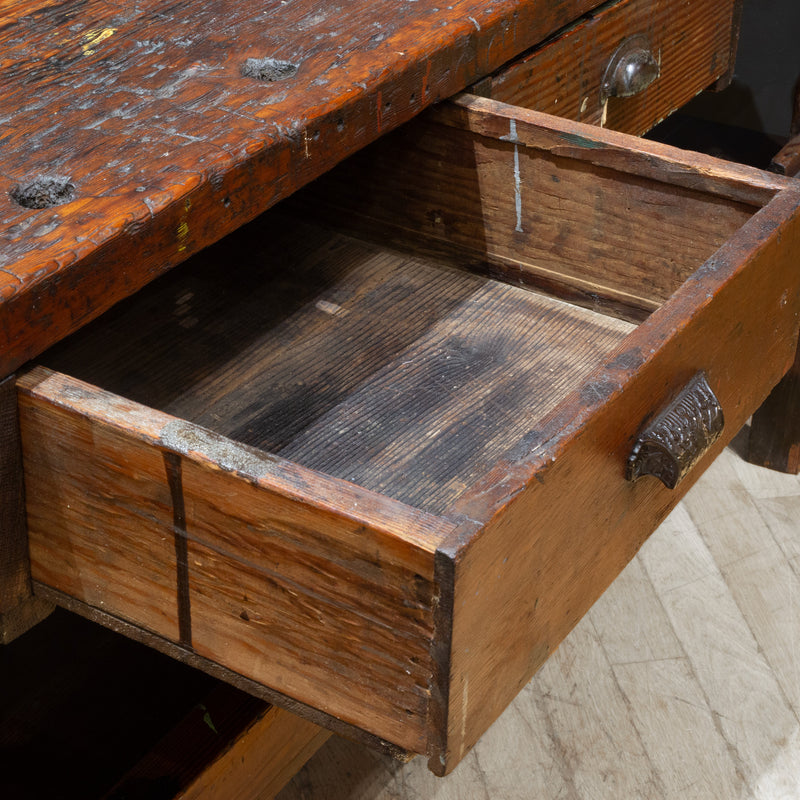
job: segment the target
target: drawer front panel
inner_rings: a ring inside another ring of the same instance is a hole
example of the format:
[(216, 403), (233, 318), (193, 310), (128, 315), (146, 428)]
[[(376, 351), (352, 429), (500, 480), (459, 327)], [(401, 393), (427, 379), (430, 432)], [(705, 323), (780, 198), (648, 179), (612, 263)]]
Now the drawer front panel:
[[(732, 30), (736, 20), (734, 0), (621, 0), (592, 14), (546, 44), (479, 84), (479, 93), (504, 102), (632, 134), (641, 135), (732, 68)], [(604, 77), (614, 55), (623, 44), (635, 38), (648, 44), (659, 75), (649, 86), (633, 96), (605, 98), (602, 88)]]

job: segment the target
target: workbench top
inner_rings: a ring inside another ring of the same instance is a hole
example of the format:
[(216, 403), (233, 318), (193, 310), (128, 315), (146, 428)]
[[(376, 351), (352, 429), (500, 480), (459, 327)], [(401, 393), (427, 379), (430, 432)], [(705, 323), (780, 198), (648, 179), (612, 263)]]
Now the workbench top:
[(4, 375), (201, 248), (222, 237), (390, 129), (410, 119), (431, 103), (457, 92), (597, 4), (597, 0), (461, 0), (442, 6), (430, 0), (362, 0), (335, 5), (309, 0), (271, 0), (255, 5), (237, 0), (192, 1), (21, 0), (0, 11), (0, 309), (0, 375)]

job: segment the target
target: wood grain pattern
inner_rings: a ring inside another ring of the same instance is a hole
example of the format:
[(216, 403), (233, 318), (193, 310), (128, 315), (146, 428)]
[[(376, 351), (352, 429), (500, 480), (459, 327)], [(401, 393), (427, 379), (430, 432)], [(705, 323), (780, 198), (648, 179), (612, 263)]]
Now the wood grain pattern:
[[(758, 214), (663, 306), (629, 336), (614, 358), (587, 380), (581, 391), (561, 407), (524, 458), (502, 463), (453, 508), (474, 520), (437, 553), (440, 580), (451, 576), (454, 584), (450, 681), (443, 691), (448, 727), (442, 753), (430, 766), (442, 773), (459, 760), (632, 557), (652, 527), (662, 520), (681, 496), (650, 480), (633, 484), (624, 481), (624, 464), (635, 433), (652, 409), (653, 398), (668, 396), (702, 365), (727, 417), (728, 430), (683, 485), (689, 486), (787, 369), (794, 355), (800, 306), (794, 255), (800, 243), (799, 195), (787, 190)], [(765, 319), (774, 338), (764, 339)]]
[[(4, 74), (0, 105), (4, 128), (0, 182), (0, 299), (0, 375), (4, 375), (201, 248), (222, 237), (370, 141), (407, 120), (438, 99), (455, 93), (597, 4), (597, 0), (504, 0), (489, 6), (476, 0), (460, 0), (445, 7), (436, 3), (354, 2), (323, 10), (315, 0), (287, 3), (270, 0), (257, 12), (238, 0), (177, 5), (169, 0), (144, 0), (128, 7), (103, 0), (80, 0), (69, 5), (42, 0), (3, 10), (0, 44)], [(72, 200), (50, 208), (25, 208), (10, 198), (38, 178), (65, 178), (74, 187)], [(286, 60), (298, 68), (284, 81), (258, 81), (241, 73), (248, 58)]]
[[(677, 0), (622, 0), (601, 7), (576, 24), (480, 83), (479, 93), (496, 100), (574, 120), (640, 136), (729, 70), (735, 56), (731, 51), (731, 31), (734, 19), (735, 0), (704, 0), (688, 3)], [(603, 98), (601, 88), (604, 74), (614, 52), (625, 39), (638, 35), (645, 36), (660, 67), (660, 76), (642, 94), (625, 98)]]
[[(498, 229), (516, 224), (517, 203), (497, 196), (499, 163), (510, 176), (531, 150), (559, 162), (560, 176), (586, 188), (595, 174), (602, 188), (573, 208), (560, 194), (548, 213), (585, 229), (576, 265), (602, 257), (642, 284), (662, 282), (656, 310), (635, 330), (625, 322), (464, 271), (279, 220), (287, 229), (255, 257), (235, 304), (248, 318), (215, 319), (227, 264), (199, 267), (182, 290), (175, 276), (111, 316), (78, 340), (76, 360), (124, 382), (129, 371), (145, 395), (168, 375), (175, 354), (165, 345), (125, 348), (149, 319), (160, 334), (196, 327), (210, 358), (191, 360), (160, 401), (208, 411), (208, 397), (222, 426), (235, 398), (222, 399), (230, 386), (258, 383), (261, 359), (268, 378), (237, 411), (236, 431), (257, 431), (276, 376), (279, 415), (305, 395), (323, 400), (297, 406), (298, 421), (280, 450), (295, 462), (69, 377), (38, 368), (20, 382), (23, 427), (32, 424), (34, 494), (31, 533), (46, 565), (36, 590), (113, 624), (123, 624), (185, 658), (225, 668), (252, 686), (293, 698), (408, 751), (429, 754), (433, 771), (446, 772), (459, 761), (631, 557), (697, 475), (696, 469), (674, 494), (646, 478), (632, 485), (624, 480), (625, 463), (639, 429), (702, 368), (728, 419), (728, 439), (788, 367), (796, 344), (800, 297), (794, 258), (800, 243), (800, 196), (792, 182), (650, 144), (639, 151), (631, 138), (512, 109), (492, 101), (465, 97), (424, 128), (447, 129), (481, 142), (478, 177), (487, 207), (503, 205)], [(90, 561), (93, 537), (109, 555), (110, 575), (126, 559), (139, 514), (174, 557), (162, 583), (173, 604), (171, 628), (160, 632), (138, 607), (147, 579), (121, 599), (102, 588), (93, 596), (70, 575), (62, 587), (46, 548), (53, 515), (65, 551)], [(619, 216), (621, 187), (634, 186), (652, 199), (650, 235), (620, 223), (618, 242), (653, 248), (650, 238), (677, 243), (680, 277), (669, 260), (651, 273), (590, 238)], [(123, 539), (109, 548), (94, 525), (73, 521), (71, 477), (67, 514), (59, 506), (69, 450), (85, 447), (100, 452), (99, 467), (77, 461), (92, 489), (76, 508), (98, 516), (106, 499), (129, 518)], [(684, 233), (703, 228), (712, 209), (734, 234), (720, 249), (712, 226), (700, 246)], [(359, 343), (340, 380), (327, 340)], [(461, 197), (458, 185), (431, 182), (448, 209)], [(157, 509), (140, 515), (135, 481), (152, 482), (145, 496)], [(291, 386), (291, 359), (301, 362), (302, 387)], [(464, 240), (482, 240), (480, 219)], [(280, 358), (277, 331), (291, 334)], [(699, 463), (701, 471), (721, 447), (723, 439)], [(261, 260), (274, 244), (283, 258)], [(53, 357), (70, 360), (70, 344)], [(408, 317), (410, 334), (395, 342)], [(188, 335), (177, 353), (190, 351)]]
[[(408, 749), (424, 751), (433, 599), (433, 549), (453, 525), (357, 487), (230, 442), (219, 435), (58, 374), (39, 368), (20, 381), (20, 402), (29, 496), (29, 531), (34, 580), (176, 642), (180, 641), (178, 598), (187, 590), (191, 609), (190, 645), (198, 654)], [(180, 456), (188, 558), (188, 587), (181, 585), (175, 557), (172, 497), (161, 452)]]
[[(437, 514), (534, 426), (631, 329), (628, 324), (491, 280), (371, 246), (282, 217), (257, 222), (229, 238), (227, 247), (212, 249), (47, 355), (46, 363), (53, 368), (212, 429), (222, 435)], [(238, 282), (230, 284), (228, 262), (236, 259)]]

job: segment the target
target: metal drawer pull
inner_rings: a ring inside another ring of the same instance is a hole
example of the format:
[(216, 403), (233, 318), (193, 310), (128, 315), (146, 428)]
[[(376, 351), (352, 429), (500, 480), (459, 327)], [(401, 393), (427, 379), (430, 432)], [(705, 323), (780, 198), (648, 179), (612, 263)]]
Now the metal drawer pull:
[(705, 373), (700, 371), (670, 404), (654, 418), (640, 434), (628, 460), (626, 478), (632, 482), (644, 475), (653, 475), (663, 482), (667, 488), (674, 489), (712, 444), (719, 438), (724, 426), (723, 410), (707, 381)]
[(612, 56), (604, 75), (601, 85), (601, 103), (611, 97), (630, 97), (643, 91), (660, 76), (660, 64), (652, 52), (648, 38), (643, 35), (635, 35), (624, 40)]

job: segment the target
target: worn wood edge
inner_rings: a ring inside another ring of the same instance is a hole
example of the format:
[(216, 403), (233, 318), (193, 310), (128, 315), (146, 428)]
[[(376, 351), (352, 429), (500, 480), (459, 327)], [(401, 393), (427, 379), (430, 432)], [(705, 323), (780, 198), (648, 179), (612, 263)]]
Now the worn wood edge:
[(790, 181), (768, 172), (618, 132), (560, 118), (470, 94), (461, 94), (432, 110), (428, 116), (434, 121), (490, 138), (507, 141), (598, 166), (699, 191), (755, 206), (764, 206), (780, 191), (791, 186)]
[(449, 520), (435, 516), (346, 481), (301, 466), (285, 459), (242, 445), (202, 427), (121, 397), (79, 380), (39, 365), (19, 377), (17, 385), (23, 403), (26, 398), (50, 404), (95, 421), (123, 434), (212, 469), (226, 471), (236, 478), (286, 498), (350, 520), (408, 544), (417, 552), (432, 555), (438, 544), (453, 527)]
[[(373, 71), (375, 83), (347, 94), (345, 104), (323, 106), (318, 116), (308, 117), (288, 135), (265, 139), (236, 158), (226, 152), (214, 167), (194, 174), (182, 185), (159, 187), (156, 209), (133, 203), (121, 220), (104, 224), (101, 232), (80, 242), (71, 237), (41, 253), (41, 262), (25, 281), (7, 269), (13, 296), (0, 301), (5, 319), (0, 328), (0, 376), (9, 373), (179, 263), (249, 221), (375, 139), (406, 122), (428, 106), (459, 91), (533, 45), (558, 26), (558, 9), (543, 7), (541, 0), (504, 0), (481, 15), (481, 23), (469, 16), (447, 26), (448, 34), (433, 51), (427, 51), (424, 39), (412, 40), (414, 48), (390, 51), (393, 62)], [(203, 225), (202, 233), (190, 236), (177, 252), (173, 241), (158, 242), (158, 232), (185, 223), (187, 209), (215, 208), (215, 225)], [(423, 86), (415, 103), (393, 103), (391, 114), (384, 114), (380, 102), (406, 81)], [(325, 131), (323, 141), (335, 141), (339, 146), (322, 150), (319, 158), (306, 158), (308, 131)], [(562, 0), (559, 6), (571, 6), (573, 16), (589, 11), (599, 0)], [(67, 298), (58, 315), (42, 314), (36, 310), (50, 307), (55, 294)], [(143, 240), (152, 245), (147, 268), (144, 259), (131, 261), (129, 252), (141, 252)], [(343, 137), (339, 130), (341, 119), (367, 120)], [(126, 269), (108, 269), (112, 264), (126, 264)]]
[[(566, 397), (541, 425), (536, 443), (521, 450), (513, 447), (488, 475), (466, 490), (444, 514), (455, 523), (468, 507), (468, 516), (481, 524), (487, 524), (501, 506), (497, 503), (486, 503), (487, 492), (501, 475), (503, 504), (536, 479), (536, 473), (561, 452), (571, 439), (580, 435), (596, 411), (620, 395), (646, 360), (644, 353), (651, 353), (653, 341), (663, 346), (680, 334), (687, 321), (714, 302), (714, 288), (720, 288), (733, 276), (748, 265), (737, 254), (744, 249), (753, 255), (770, 245), (774, 236), (781, 237), (780, 229), (800, 217), (800, 183), (780, 193), (753, 217), (711, 257), (683, 283), (671, 298), (630, 333), (584, 381), (584, 385)], [(457, 527), (439, 547), (449, 549), (461, 536), (462, 546), (466, 541)], [(585, 391), (586, 386), (603, 386), (604, 390), (591, 402), (586, 402)], [(630, 354), (638, 351), (640, 357), (633, 359)]]
[(72, 612), (172, 658), (200, 670), (245, 692), (307, 720), (338, 735), (389, 755), (402, 762), (407, 762), (417, 754), (410, 752), (346, 722), (267, 687), (196, 653), (191, 650), (81, 601), (47, 585), (33, 580), (33, 590), (36, 597)]
[(7, 645), (24, 634), (44, 620), (54, 611), (55, 606), (51, 603), (35, 596), (32, 596), (20, 602), (16, 607), (0, 613), (0, 646)]
[(459, 528), (436, 550), (434, 566), (435, 581), (438, 593), (436, 606), (434, 610), (434, 636), (431, 647), (432, 677), (431, 683), (428, 724), (429, 735), (427, 768), (438, 777), (444, 777), (454, 766), (449, 756), (450, 677), (451, 673), (456, 571), (459, 547), (477, 533), (483, 525), (467, 518), (461, 518)]
[[(792, 224), (795, 241), (800, 241), (800, 191), (784, 191), (760, 213), (761, 219), (745, 226), (744, 233), (730, 241), (699, 271), (692, 276), (668, 303), (628, 337), (600, 368), (587, 378), (584, 388), (598, 387), (596, 394), (577, 391), (555, 410), (543, 427), (541, 444), (510, 452), (508, 458), (458, 500), (451, 509), (451, 519), (462, 523), (439, 548), (437, 566), (442, 565), (440, 574), (455, 581), (466, 554), (492, 526), (499, 524), (508, 507), (546, 472), (548, 464), (563, 458), (570, 443), (583, 437), (591, 417), (612, 405), (647, 361), (641, 355), (641, 345), (658, 340), (664, 347), (680, 332), (689, 313), (699, 313), (713, 304), (714, 289), (719, 289), (744, 266), (742, 260), (736, 256), (736, 249), (749, 245), (753, 248), (752, 257), (781, 240), (781, 227)], [(440, 729), (429, 767), (438, 775), (448, 774), (474, 745), (452, 736), (453, 729)], [(720, 450), (726, 445), (736, 432), (730, 426), (681, 485), (681, 495), (693, 485)], [(445, 676), (444, 663), (438, 663), (438, 674), (443, 683), (438, 689), (441, 716), (448, 720), (454, 711), (450, 685), (453, 675)], [(455, 619), (454, 615), (447, 633), (451, 636), (448, 658), (452, 665)], [(715, 270), (718, 274), (714, 287), (702, 283)], [(631, 557), (647, 537), (643, 535), (630, 552)], [(552, 651), (549, 644), (542, 657), (542, 663)], [(675, 494), (670, 509), (680, 497)], [(793, 355), (796, 338), (790, 343)]]

